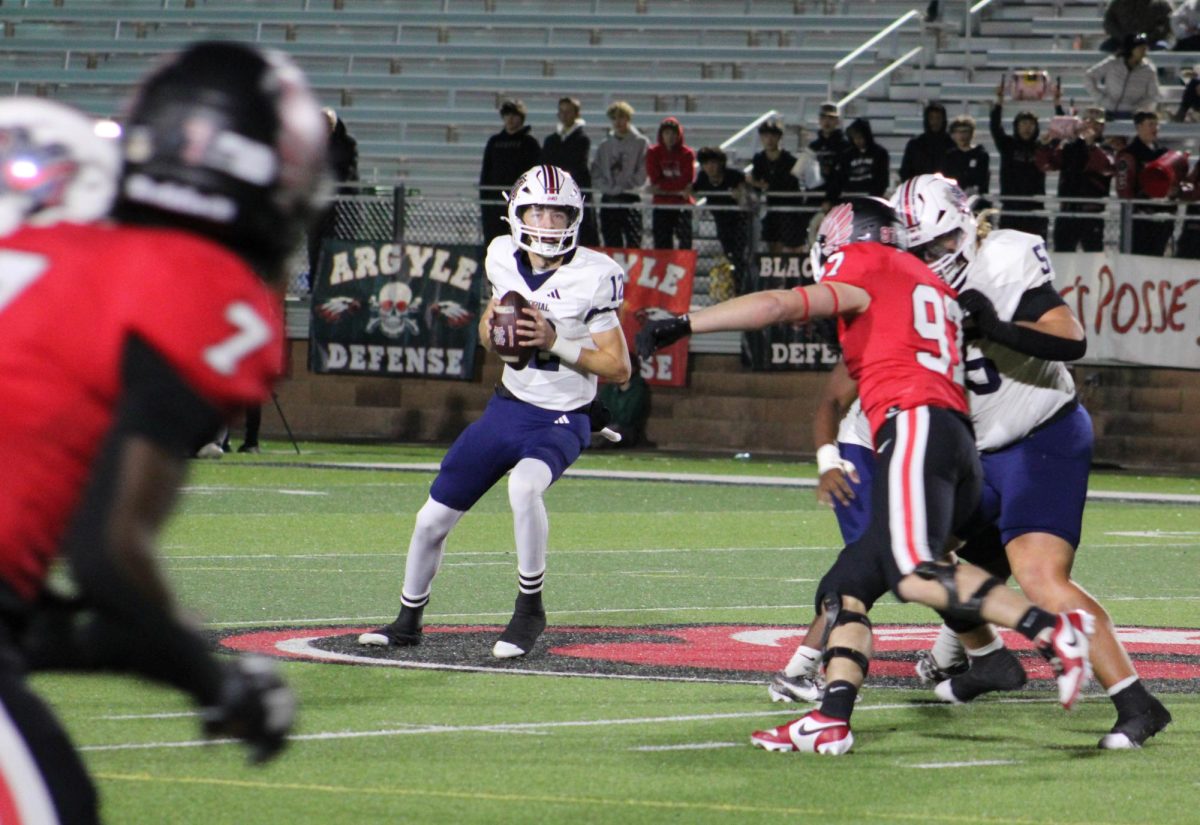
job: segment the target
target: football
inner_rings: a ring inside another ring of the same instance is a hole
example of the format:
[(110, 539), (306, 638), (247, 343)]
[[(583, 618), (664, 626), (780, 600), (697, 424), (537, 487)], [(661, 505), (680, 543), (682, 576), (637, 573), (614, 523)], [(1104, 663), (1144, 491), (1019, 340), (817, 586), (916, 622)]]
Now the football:
[(517, 320), (526, 317), (522, 310), (530, 305), (523, 295), (515, 291), (509, 291), (502, 296), (497, 303), (490, 321), (490, 331), (492, 347), (504, 362), (515, 369), (521, 369), (525, 367), (537, 351), (537, 347), (521, 346), (518, 342), (518, 333)]

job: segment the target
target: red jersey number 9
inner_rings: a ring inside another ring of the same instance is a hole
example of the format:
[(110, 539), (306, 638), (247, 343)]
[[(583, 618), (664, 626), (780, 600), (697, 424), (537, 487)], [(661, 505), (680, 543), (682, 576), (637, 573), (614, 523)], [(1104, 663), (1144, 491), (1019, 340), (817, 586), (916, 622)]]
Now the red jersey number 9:
[(921, 338), (937, 344), (937, 352), (917, 351), (916, 358), (920, 365), (934, 372), (945, 375), (959, 384), (963, 383), (964, 377), (961, 350), (961, 309), (956, 301), (926, 283), (916, 287), (912, 293), (914, 329)]

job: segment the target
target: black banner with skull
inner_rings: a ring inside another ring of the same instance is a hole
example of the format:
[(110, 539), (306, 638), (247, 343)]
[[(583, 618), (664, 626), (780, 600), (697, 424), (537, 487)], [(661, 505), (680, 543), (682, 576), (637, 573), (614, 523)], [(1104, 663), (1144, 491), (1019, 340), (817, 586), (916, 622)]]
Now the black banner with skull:
[(470, 380), (473, 376), (483, 272), (479, 246), (400, 244), (374, 241), (325, 239), (313, 284), (309, 358), (309, 369), (318, 373)]
[[(836, 321), (831, 319), (798, 325), (776, 325), (757, 331), (744, 333), (742, 341), (742, 361), (756, 371), (811, 371), (830, 370), (840, 359), (841, 353), (837, 337)], [(746, 282), (746, 292), (773, 289), (790, 289), (814, 283), (807, 255), (760, 255)]]

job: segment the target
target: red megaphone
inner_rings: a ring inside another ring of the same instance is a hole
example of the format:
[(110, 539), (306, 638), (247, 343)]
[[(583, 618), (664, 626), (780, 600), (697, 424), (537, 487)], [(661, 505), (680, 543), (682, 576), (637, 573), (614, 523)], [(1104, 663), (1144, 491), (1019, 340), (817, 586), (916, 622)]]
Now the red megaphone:
[(1188, 170), (1188, 153), (1171, 150), (1145, 166), (1140, 177), (1141, 188), (1150, 198), (1162, 198), (1167, 196), (1174, 186), (1180, 182), (1186, 177)]

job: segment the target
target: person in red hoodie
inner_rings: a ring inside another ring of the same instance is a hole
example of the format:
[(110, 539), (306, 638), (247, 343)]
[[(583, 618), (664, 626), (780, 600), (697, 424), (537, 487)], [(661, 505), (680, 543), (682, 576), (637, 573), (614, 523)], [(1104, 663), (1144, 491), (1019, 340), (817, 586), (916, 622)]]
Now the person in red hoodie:
[[(678, 238), (678, 249), (690, 249), (692, 245), (692, 210), (681, 206), (693, 204), (692, 183), (695, 176), (695, 152), (684, 143), (683, 127), (675, 117), (667, 117), (660, 124), (657, 141), (646, 153), (646, 167), (653, 204), (652, 227), (655, 249), (673, 249)], [(673, 208), (660, 208), (660, 204), (671, 204)]]

